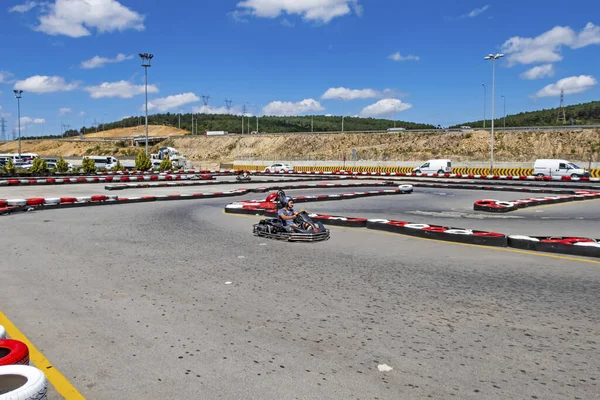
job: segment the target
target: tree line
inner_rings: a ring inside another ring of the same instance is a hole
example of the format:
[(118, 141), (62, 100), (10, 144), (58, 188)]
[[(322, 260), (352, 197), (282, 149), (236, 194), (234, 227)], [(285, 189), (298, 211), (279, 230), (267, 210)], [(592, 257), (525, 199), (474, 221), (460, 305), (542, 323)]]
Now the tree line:
[[(538, 126), (554, 126), (565, 125), (562, 121), (563, 112), (560, 112), (561, 121), (558, 121), (559, 112), (559, 108), (553, 108), (529, 112), (524, 112), (506, 116), (506, 127), (513, 127)], [(576, 125), (591, 125), (600, 124), (600, 101), (594, 101), (586, 103), (571, 105), (564, 107), (564, 113), (567, 125), (571, 124)], [(457, 128), (461, 126), (470, 126), (474, 128), (483, 127), (483, 120), (460, 123), (450, 128)], [(494, 119), (494, 126), (504, 126), (504, 116)], [(486, 121), (485, 127), (491, 127), (491, 119)]]

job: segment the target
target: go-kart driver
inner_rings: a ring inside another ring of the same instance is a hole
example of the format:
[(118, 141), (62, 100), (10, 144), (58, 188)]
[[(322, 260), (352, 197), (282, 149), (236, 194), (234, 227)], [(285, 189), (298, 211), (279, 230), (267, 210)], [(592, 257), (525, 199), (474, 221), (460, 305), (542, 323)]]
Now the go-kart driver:
[[(293, 208), (294, 201), (291, 197), (287, 196), (282, 200), (285, 205), (283, 208), (278, 211), (278, 216), (284, 221), (286, 228), (290, 229), (292, 227), (299, 227), (294, 223), (294, 219), (302, 212), (295, 212)], [(303, 223), (301, 229), (306, 229), (306, 223)]]

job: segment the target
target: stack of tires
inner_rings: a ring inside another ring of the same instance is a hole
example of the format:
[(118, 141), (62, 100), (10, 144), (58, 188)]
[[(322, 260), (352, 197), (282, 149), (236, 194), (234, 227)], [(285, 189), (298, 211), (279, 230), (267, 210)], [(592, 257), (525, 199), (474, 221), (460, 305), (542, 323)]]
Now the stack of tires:
[(26, 344), (17, 340), (7, 338), (5, 328), (0, 325), (0, 400), (45, 400), (47, 397), (47, 382), (45, 376), (41, 371), (34, 367), (29, 365), (29, 350)]

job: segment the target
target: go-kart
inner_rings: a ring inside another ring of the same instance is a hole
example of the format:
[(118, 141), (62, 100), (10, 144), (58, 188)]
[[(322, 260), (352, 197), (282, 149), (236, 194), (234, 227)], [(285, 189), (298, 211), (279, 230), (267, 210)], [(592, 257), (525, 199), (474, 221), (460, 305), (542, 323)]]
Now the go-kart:
[(242, 182), (246, 182), (251, 181), (251, 179), (250, 175), (246, 175), (246, 176), (240, 174), (236, 176), (236, 181)]
[[(287, 226), (285, 222), (280, 217), (264, 219), (257, 224), (253, 225), (253, 233), (257, 236), (280, 240), (295, 241), (305, 241), (310, 242), (328, 240), (330, 237), (330, 231), (319, 221), (313, 221), (310, 217), (307, 212), (302, 210), (293, 221), (296, 226)], [(283, 200), (285, 193), (280, 190), (277, 194), (278, 208), (284, 208)]]

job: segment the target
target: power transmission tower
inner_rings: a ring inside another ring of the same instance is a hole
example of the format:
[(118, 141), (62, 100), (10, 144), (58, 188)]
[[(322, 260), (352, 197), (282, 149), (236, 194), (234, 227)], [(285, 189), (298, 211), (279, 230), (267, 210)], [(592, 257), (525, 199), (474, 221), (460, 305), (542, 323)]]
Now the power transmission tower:
[(4, 117), (3, 116), (0, 120), (0, 129), (2, 141), (7, 141), (6, 132), (6, 121)]
[(12, 131), (12, 139), (13, 141), (16, 140), (17, 136), (17, 133), (16, 128), (13, 128)]
[(564, 105), (564, 89), (561, 89), (560, 101), (560, 105), (558, 109), (557, 116), (557, 123), (563, 122), (562, 123), (562, 124), (566, 124), (566, 113)]
[(208, 106), (208, 103), (210, 99), (210, 96), (208, 95), (203, 95), (201, 96), (203, 101), (204, 106)]
[(231, 110), (232, 100), (228, 99), (225, 100), (226, 107), (228, 111)]

